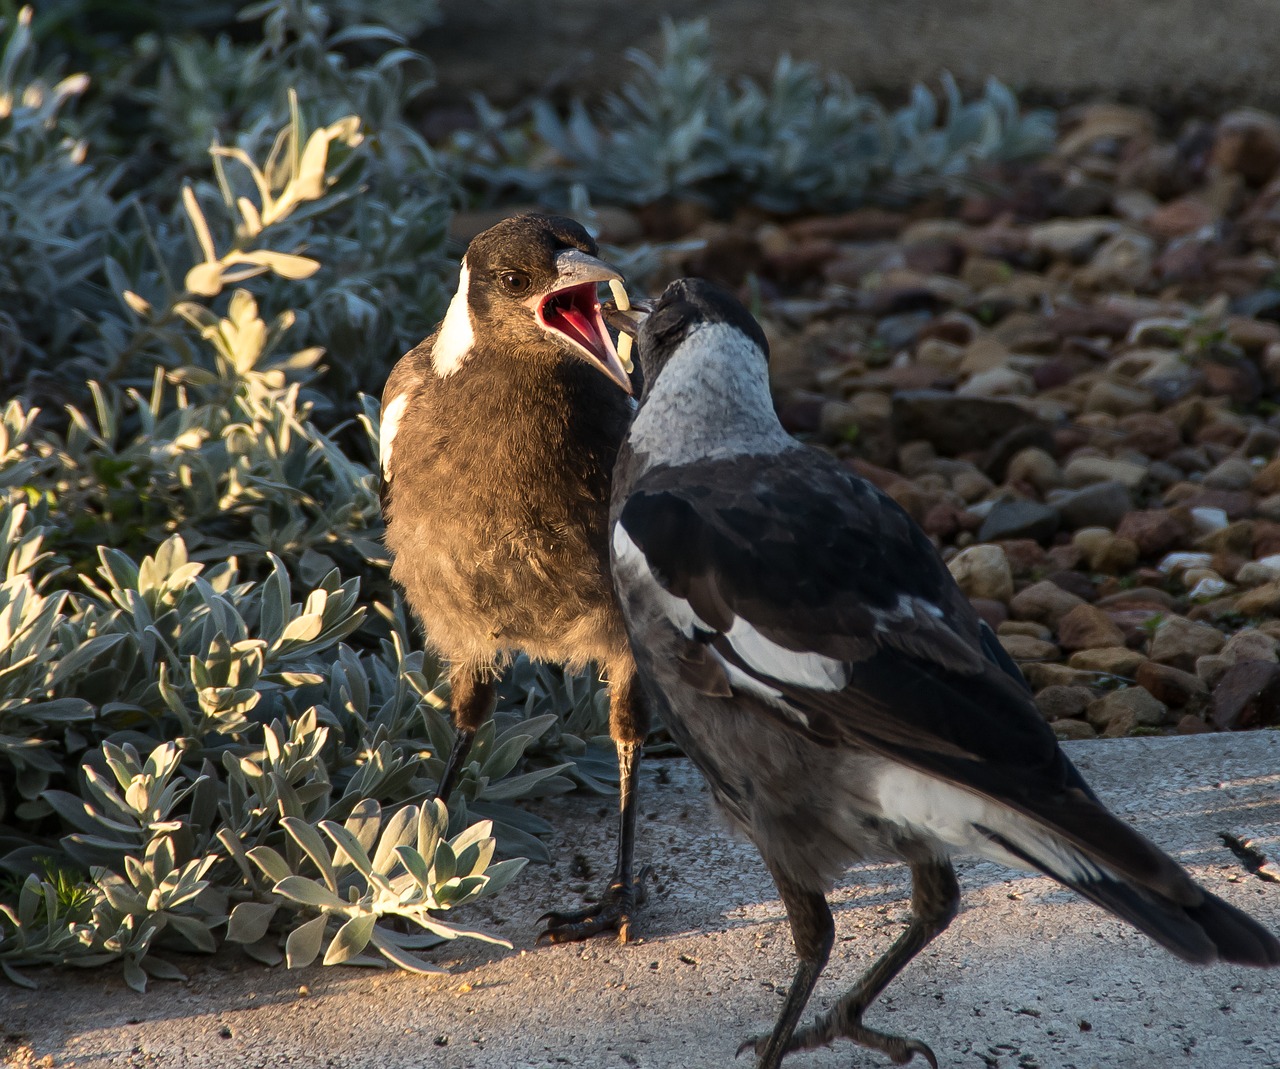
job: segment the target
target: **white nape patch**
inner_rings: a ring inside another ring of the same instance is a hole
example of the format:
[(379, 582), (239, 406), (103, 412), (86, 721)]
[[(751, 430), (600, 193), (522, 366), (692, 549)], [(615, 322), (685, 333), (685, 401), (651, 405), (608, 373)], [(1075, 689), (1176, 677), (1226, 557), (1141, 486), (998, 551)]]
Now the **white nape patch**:
[(843, 689), (848, 683), (850, 675), (849, 667), (842, 661), (816, 653), (790, 650), (774, 642), (758, 632), (749, 622), (740, 617), (736, 617), (726, 636), (736, 653), (755, 671), (767, 677), (783, 682), (820, 690), (837, 691)]
[(688, 602), (670, 593), (655, 577), (642, 550), (637, 546), (621, 522), (615, 525), (611, 541), (613, 569), (616, 585), (638, 591), (649, 602), (658, 606), (663, 615), (684, 637), (692, 639), (696, 629), (707, 631), (714, 630), (697, 616)]
[(457, 371), (468, 357), (475, 340), (469, 305), (469, 268), (464, 257), (462, 262), (458, 286), (447, 310), (432, 350), (432, 365), (437, 375), (445, 377)]
[(385, 406), (380, 420), (379, 457), (380, 468), (385, 481), (389, 482), (391, 478), (390, 464), (393, 451), (393, 445), (408, 404), (408, 392), (399, 394)]
[(754, 341), (729, 323), (705, 323), (692, 329), (650, 386), (647, 398), (632, 423), (629, 438), (636, 452), (646, 454), (648, 465), (677, 464), (736, 456), (774, 454), (801, 446), (782, 429), (775, 414), (770, 394), (766, 358)]
[(998, 834), (1059, 876), (1079, 881), (1102, 879), (1107, 874), (1078, 851), (1018, 811), (935, 777), (892, 762), (885, 762), (870, 782), (871, 797), (880, 808), (883, 819), (931, 837), (960, 852), (981, 856), (1012, 868), (1027, 870), (1029, 864), (991, 841), (977, 829), (978, 824)]

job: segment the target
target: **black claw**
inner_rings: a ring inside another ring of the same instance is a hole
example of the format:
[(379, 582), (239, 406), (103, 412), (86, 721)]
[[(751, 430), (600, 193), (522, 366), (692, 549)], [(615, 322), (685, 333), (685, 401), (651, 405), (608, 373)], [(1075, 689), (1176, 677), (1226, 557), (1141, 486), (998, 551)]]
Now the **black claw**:
[(629, 928), (633, 912), (648, 900), (647, 881), (652, 877), (652, 866), (644, 866), (630, 883), (613, 882), (596, 905), (575, 911), (552, 911), (540, 917), (538, 923), (547, 925), (536, 938), (536, 944), (582, 941), (606, 931), (616, 931), (620, 942), (625, 943), (629, 940)]

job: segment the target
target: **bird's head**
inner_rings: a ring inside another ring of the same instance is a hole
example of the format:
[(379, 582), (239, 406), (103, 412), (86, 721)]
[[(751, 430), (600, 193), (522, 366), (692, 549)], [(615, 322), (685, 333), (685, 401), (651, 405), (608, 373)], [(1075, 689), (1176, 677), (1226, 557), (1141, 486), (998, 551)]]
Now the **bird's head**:
[(432, 358), (439, 374), (449, 374), (466, 360), (479, 335), (498, 339), (512, 352), (545, 350), (548, 343), (594, 366), (628, 393), (632, 387), (602, 318), (598, 284), (622, 278), (618, 271), (598, 258), (597, 244), (580, 224), (564, 217), (524, 214), (500, 222), (472, 240), (463, 261), (458, 290), (442, 323)]
[(721, 326), (741, 336), (744, 351), (758, 355), (763, 364), (768, 358), (768, 343), (762, 328), (743, 304), (729, 292), (705, 280), (694, 278), (683, 278), (670, 283), (645, 314), (617, 313), (610, 314), (610, 322), (619, 329), (635, 336), (645, 383), (653, 383), (676, 354), (688, 345), (694, 343), (705, 328)]

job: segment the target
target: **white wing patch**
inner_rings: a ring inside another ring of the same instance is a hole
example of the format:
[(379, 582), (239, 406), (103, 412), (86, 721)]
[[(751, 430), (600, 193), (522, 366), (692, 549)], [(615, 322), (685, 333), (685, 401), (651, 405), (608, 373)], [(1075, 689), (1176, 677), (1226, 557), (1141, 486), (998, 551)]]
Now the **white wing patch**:
[(874, 778), (870, 792), (884, 819), (934, 839), (958, 851), (981, 856), (1013, 868), (1028, 870), (1027, 863), (992, 841), (978, 829), (979, 825), (996, 833), (1061, 877), (1082, 881), (1103, 879), (1107, 874), (1077, 850), (1056, 837), (1029, 818), (1008, 807), (940, 779), (895, 763), (886, 762)]
[(383, 479), (389, 483), (392, 477), (390, 465), (393, 449), (393, 445), (408, 404), (408, 393), (404, 392), (398, 395), (387, 404), (383, 410), (380, 423), (379, 452), (379, 461)]
[(670, 593), (655, 577), (642, 550), (636, 545), (620, 521), (614, 528), (611, 542), (614, 577), (620, 591), (626, 589), (637, 592), (647, 601), (656, 606), (677, 630), (687, 638), (693, 638), (696, 628), (706, 632), (713, 630), (697, 616), (688, 602)]
[(938, 619), (943, 619), (945, 615), (941, 608), (921, 598), (911, 596), (905, 593), (899, 595), (897, 604), (889, 609), (869, 609), (875, 621), (875, 629), (882, 632), (896, 630), (898, 626), (916, 618), (922, 614)]
[(732, 688), (750, 693), (755, 695), (807, 728), (810, 724), (808, 716), (785, 698), (780, 691), (738, 667), (713, 647), (708, 647), (709, 651), (721, 666)]
[(464, 257), (462, 262), (458, 286), (445, 315), (432, 351), (432, 365), (438, 376), (445, 377), (457, 371), (469, 355), (475, 339), (469, 308), (469, 268)]
[(735, 652), (754, 671), (761, 675), (787, 683), (819, 690), (839, 691), (849, 683), (850, 674), (848, 666), (840, 660), (816, 653), (790, 650), (774, 642), (758, 632), (749, 622), (736, 616), (726, 635)]

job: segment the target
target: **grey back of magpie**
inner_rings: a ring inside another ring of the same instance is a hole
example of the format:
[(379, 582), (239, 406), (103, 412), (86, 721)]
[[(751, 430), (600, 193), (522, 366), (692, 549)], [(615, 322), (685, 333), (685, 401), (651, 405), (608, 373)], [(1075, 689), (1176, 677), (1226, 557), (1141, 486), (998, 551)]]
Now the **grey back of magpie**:
[[(953, 917), (960, 896), (949, 858), (958, 851), (1041, 871), (1114, 913), (1187, 961), (1280, 965), (1280, 942), (1251, 918), (1197, 885), (1175, 861), (1106, 810), (1058, 745), (1016, 668), (962, 594), (926, 536), (896, 503), (826, 454), (802, 446), (781, 431), (768, 395), (767, 346), (760, 328), (736, 300), (706, 283), (685, 279), (670, 285), (638, 332), (646, 387), (615, 472), (611, 524), (613, 575), (643, 683), (672, 734), (704, 773), (720, 806), (760, 850), (788, 909), (801, 963), (774, 1031), (746, 1043), (770, 1069), (788, 1052), (846, 1036), (904, 1063), (916, 1053), (936, 1065), (927, 1044), (865, 1027), (861, 1015), (887, 983)], [(912, 868), (914, 916), (906, 932), (829, 1013), (797, 1032), (797, 1022), (832, 944), (832, 920), (824, 896), (851, 861), (868, 857), (901, 859)]]

